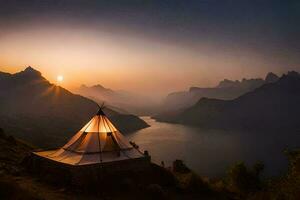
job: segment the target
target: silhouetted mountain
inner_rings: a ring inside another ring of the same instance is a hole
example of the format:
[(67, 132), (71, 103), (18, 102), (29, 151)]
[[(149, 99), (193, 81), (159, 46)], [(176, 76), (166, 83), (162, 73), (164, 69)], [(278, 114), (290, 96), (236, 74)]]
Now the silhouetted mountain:
[(192, 87), (188, 90), (190, 91), (175, 92), (168, 95), (164, 101), (162, 106), (162, 112), (159, 114), (164, 114), (177, 111), (182, 109), (187, 108), (193, 105), (200, 99), (204, 97), (209, 98), (228, 100), (236, 98), (263, 85), (263, 84), (273, 82), (279, 79), (274, 73), (269, 73), (264, 80), (260, 78), (254, 79), (242, 79), (241, 81), (237, 80), (233, 81), (231, 80), (225, 79), (219, 83), (216, 87), (210, 88), (206, 88)]
[(255, 79), (245, 79), (245, 78), (241, 80), (243, 81), (237, 81), (239, 80), (233, 81), (226, 79), (220, 82), (217, 88), (235, 88), (246, 89), (250, 89), (258, 87), (265, 83), (265, 81), (264, 80), (259, 78)]
[(299, 116), (300, 112), (300, 75), (296, 72), (290, 72), (286, 75), (283, 75), (277, 82), (265, 84), (264, 85), (233, 100), (222, 100), (203, 98), (197, 102), (194, 106), (184, 110), (174, 116), (160, 116), (159, 120), (167, 120), (173, 122), (185, 124), (194, 125), (205, 128), (239, 129), (256, 130), (272, 129), (283, 130), (300, 130), (300, 120)]
[(279, 80), (279, 77), (275, 74), (271, 72), (269, 72), (266, 77), (265, 80), (266, 83), (270, 83), (275, 82)]
[[(29, 141), (34, 144), (40, 146), (54, 146), (63, 144), (67, 138), (71, 136), (98, 111), (97, 104), (91, 100), (81, 96), (73, 94), (67, 90), (59, 86), (54, 85), (50, 83), (37, 71), (30, 67), (23, 71), (10, 75), (1, 73), (0, 77), (0, 123), (2, 127), (6, 129), (8, 133), (12, 132), (20, 138)], [(111, 119), (121, 131), (126, 132), (137, 130), (148, 126), (144, 121), (133, 115), (128, 115), (120, 114), (113, 110), (107, 108), (105, 111)], [(126, 123), (123, 122), (126, 117)]]
[(0, 80), (8, 77), (12, 75), (11, 74), (3, 72), (0, 72)]
[(76, 92), (97, 102), (100, 104), (103, 102), (105, 102), (111, 107), (116, 109), (122, 113), (131, 113), (139, 115), (149, 115), (149, 113), (153, 113), (155, 108), (157, 107), (155, 102), (152, 100), (143, 96), (125, 91), (119, 91), (106, 88), (99, 84), (97, 85), (91, 86), (89, 87), (85, 85), (82, 85)]
[(87, 92), (85, 93), (97, 92), (101, 93), (103, 96), (108, 95), (114, 95), (114, 91), (110, 89), (106, 88), (99, 84), (89, 87), (83, 84), (83, 85), (80, 86), (79, 91), (80, 92), (84, 93)]

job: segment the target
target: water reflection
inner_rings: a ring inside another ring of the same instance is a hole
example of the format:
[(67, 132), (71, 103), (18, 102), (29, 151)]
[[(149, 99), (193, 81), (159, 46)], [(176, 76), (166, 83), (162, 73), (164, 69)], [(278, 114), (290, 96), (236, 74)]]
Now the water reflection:
[(286, 166), (286, 159), (282, 152), (286, 148), (296, 148), (300, 141), (300, 134), (277, 134), (255, 133), (237, 132), (218, 130), (202, 130), (198, 128), (175, 124), (157, 122), (149, 117), (142, 117), (151, 127), (135, 132), (127, 136), (128, 139), (136, 142), (140, 147), (149, 151), (154, 161), (158, 163), (163, 160), (167, 165), (171, 165), (172, 161), (176, 159), (181, 159), (185, 161), (187, 165), (198, 173), (204, 176), (214, 177), (222, 175), (226, 172), (227, 167), (237, 161), (244, 161), (248, 164), (252, 164), (258, 160), (263, 161), (266, 166), (266, 175), (276, 175), (285, 170)]

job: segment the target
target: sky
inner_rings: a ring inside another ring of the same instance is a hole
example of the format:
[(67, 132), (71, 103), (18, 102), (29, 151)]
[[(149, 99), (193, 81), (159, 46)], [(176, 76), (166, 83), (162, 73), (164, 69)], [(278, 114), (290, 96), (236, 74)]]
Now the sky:
[(55, 84), (58, 75), (64, 76), (64, 80), (60, 84), (68, 89), (73, 90), (83, 84), (89, 85), (98, 84), (117, 90), (126, 90), (151, 96), (163, 96), (170, 92), (182, 90), (187, 90), (190, 86), (207, 87), (215, 86), (222, 79), (237, 79), (263, 77), (270, 71), (281, 74), (291, 70), (300, 71), (300, 1), (294, 0), (268, 1), (244, 0), (172, 0), (149, 1), (134, 0), (130, 1), (122, 0), (115, 1), (75, 0), (0, 0), (0, 71), (14, 73), (22, 70), (29, 65), (42, 72), (43, 76)]

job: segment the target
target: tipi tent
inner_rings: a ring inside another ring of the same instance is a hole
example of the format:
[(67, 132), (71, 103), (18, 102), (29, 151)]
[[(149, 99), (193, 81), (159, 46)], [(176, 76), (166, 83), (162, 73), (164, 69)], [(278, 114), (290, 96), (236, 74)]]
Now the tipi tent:
[(150, 157), (141, 152), (135, 145), (133, 146), (128, 142), (105, 115), (101, 108), (100, 108), (97, 114), (77, 133), (60, 149), (46, 151), (34, 152), (36, 156), (52, 160), (57, 162), (75, 166), (110, 163), (118, 161), (124, 161), (142, 159), (149, 160)]

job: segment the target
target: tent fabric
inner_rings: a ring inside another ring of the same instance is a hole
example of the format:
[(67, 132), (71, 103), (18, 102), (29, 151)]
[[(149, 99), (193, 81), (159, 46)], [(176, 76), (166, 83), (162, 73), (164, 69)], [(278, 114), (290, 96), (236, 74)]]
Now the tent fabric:
[(145, 156), (139, 149), (133, 148), (120, 132), (116, 128), (106, 116), (103, 112), (104, 111), (100, 111), (60, 149), (48, 151), (34, 152), (36, 155), (59, 162), (67, 164), (76, 165), (83, 165), (101, 163), (118, 161), (122, 160), (140, 158)]
[(66, 164), (75, 165), (84, 165), (91, 164), (104, 163), (118, 161), (130, 159), (134, 159), (144, 157), (140, 152), (133, 148), (133, 149), (122, 151), (120, 153), (112, 151), (108, 152), (103, 152), (100, 158), (100, 154), (87, 154), (81, 153), (81, 154), (64, 150), (63, 149), (46, 151), (39, 152), (35, 152), (36, 155), (43, 157)]

